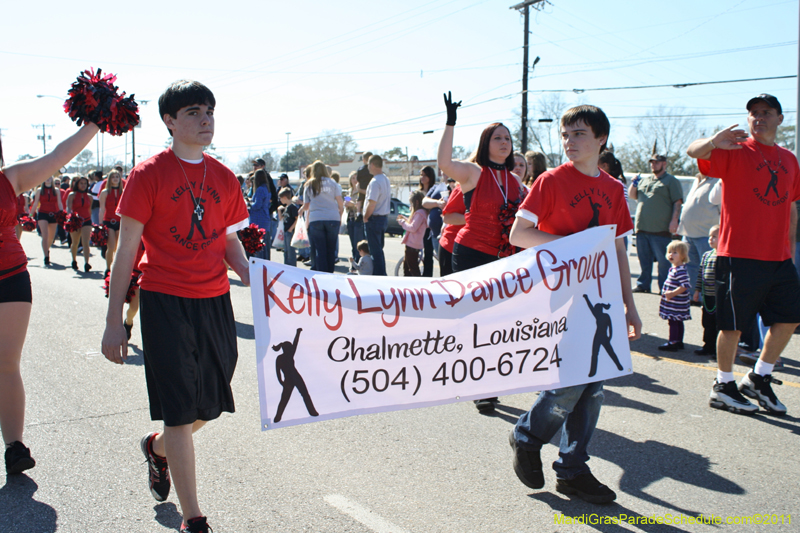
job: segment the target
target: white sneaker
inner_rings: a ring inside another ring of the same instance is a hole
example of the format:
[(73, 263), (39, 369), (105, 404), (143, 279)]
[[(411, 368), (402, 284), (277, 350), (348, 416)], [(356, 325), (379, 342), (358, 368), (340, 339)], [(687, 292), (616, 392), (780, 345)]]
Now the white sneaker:
[(744, 395), (757, 400), (758, 404), (770, 413), (777, 415), (785, 415), (788, 409), (778, 400), (771, 387), (771, 383), (782, 385), (781, 381), (774, 378), (770, 375), (762, 376), (753, 372), (749, 372), (742, 380), (739, 386), (739, 391)]
[(713, 408), (724, 410), (739, 414), (751, 414), (756, 412), (760, 409), (744, 397), (742, 395), (737, 388), (735, 381), (724, 383), (720, 383), (715, 380), (712, 390), (710, 394), (709, 405)]

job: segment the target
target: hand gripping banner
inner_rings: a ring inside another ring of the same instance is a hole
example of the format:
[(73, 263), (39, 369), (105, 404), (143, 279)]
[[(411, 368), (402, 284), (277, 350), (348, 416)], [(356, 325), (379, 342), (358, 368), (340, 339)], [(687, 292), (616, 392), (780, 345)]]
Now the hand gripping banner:
[(581, 232), (486, 265), (442, 278), (373, 277), (318, 273), (251, 257), (250, 271), (262, 426), (263, 430), (355, 415), (428, 406), (549, 389), (609, 379), (633, 373), (615, 247), (615, 226), (602, 226)]

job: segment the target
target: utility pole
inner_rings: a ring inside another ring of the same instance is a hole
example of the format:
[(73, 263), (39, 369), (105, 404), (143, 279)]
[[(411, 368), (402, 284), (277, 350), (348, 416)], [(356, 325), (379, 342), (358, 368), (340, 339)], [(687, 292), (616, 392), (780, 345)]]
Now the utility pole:
[(286, 161), (286, 166), (285, 170), (288, 174), (289, 170), (289, 137), (291, 134), (291, 132), (286, 132), (287, 140)]
[[(528, 134), (528, 123), (527, 118), (528, 108), (527, 104), (528, 88), (528, 59), (529, 21), (529, 8), (532, 4), (536, 9), (538, 4), (542, 4), (547, 0), (525, 0), (524, 2), (510, 7), (510, 9), (520, 11), (524, 17), (524, 34), (523, 57), (522, 97), (521, 124), (521, 153), (527, 152)], [(532, 70), (541, 58), (537, 56), (533, 64)]]
[(43, 153), (45, 154), (47, 153), (46, 148), (46, 140), (51, 140), (52, 137), (46, 134), (46, 128), (50, 127), (51, 129), (55, 125), (38, 124), (34, 124), (33, 127), (37, 129), (41, 127), (42, 131), (42, 135), (37, 135), (37, 139), (43, 141)]

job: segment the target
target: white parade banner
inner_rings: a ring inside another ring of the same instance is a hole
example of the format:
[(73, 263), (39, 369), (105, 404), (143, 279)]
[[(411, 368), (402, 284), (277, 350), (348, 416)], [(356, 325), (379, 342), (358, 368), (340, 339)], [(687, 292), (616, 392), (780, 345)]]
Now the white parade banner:
[(615, 225), (593, 228), (479, 267), (442, 278), (350, 276), (314, 272), (251, 257), (250, 271), (262, 426), (263, 430), (355, 415), (421, 407), (556, 388), (609, 379), (633, 373), (615, 245)]

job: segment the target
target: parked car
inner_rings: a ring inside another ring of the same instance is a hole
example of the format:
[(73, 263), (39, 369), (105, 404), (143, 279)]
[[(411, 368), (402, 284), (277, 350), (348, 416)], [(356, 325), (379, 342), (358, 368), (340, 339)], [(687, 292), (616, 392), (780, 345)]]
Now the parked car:
[(401, 214), (407, 217), (410, 215), (410, 206), (396, 198), (391, 198), (390, 205), (390, 213), (388, 216), (388, 225), (386, 233), (390, 235), (403, 235), (404, 230), (396, 220), (397, 215)]

